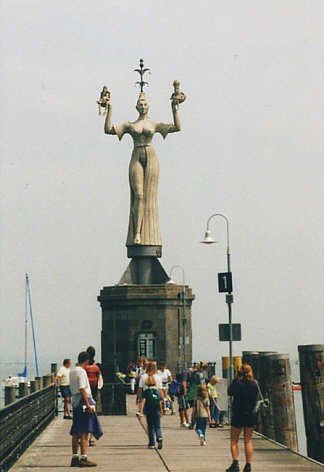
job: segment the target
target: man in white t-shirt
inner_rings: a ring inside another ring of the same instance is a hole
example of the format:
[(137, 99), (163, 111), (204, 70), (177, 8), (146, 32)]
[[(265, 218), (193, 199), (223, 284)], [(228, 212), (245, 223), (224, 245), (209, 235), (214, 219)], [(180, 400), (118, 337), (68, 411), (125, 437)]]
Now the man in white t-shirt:
[[(90, 432), (98, 439), (102, 434), (101, 426), (95, 413), (95, 403), (93, 399), (87, 373), (85, 369), (89, 362), (90, 358), (89, 353), (85, 351), (79, 354), (78, 361), (75, 368), (70, 371), (70, 387), (72, 395), (73, 422), (70, 434), (72, 435), (72, 455), (71, 467), (93, 467), (98, 465), (87, 458), (88, 436)], [(78, 453), (79, 441), (81, 448), (81, 455), (79, 459)]]
[(172, 376), (170, 371), (167, 367), (167, 363), (163, 363), (161, 364), (161, 368), (158, 372), (159, 377), (160, 376), (162, 383), (162, 387), (164, 390), (168, 390), (167, 389), (168, 384), (172, 382)]
[[(161, 379), (163, 392), (164, 392), (165, 399), (169, 400), (170, 405), (172, 414), (174, 414), (173, 402), (171, 397), (168, 397), (168, 387), (169, 383), (171, 383), (173, 379), (170, 371), (167, 367), (167, 365), (165, 362), (161, 363), (161, 368), (162, 369), (158, 370), (158, 374)], [(168, 410), (168, 408), (165, 409)]]
[(58, 371), (56, 376), (54, 380), (51, 385), (55, 385), (58, 379), (60, 380), (60, 392), (64, 400), (64, 419), (72, 419), (70, 408), (71, 399), (70, 382), (70, 375), (71, 359), (64, 359), (63, 364)]

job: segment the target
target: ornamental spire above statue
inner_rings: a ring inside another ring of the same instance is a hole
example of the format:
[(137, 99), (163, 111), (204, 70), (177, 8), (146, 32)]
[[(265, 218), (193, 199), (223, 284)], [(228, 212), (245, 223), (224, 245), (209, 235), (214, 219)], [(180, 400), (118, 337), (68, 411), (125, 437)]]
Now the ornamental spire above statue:
[(110, 93), (105, 85), (98, 101), (99, 111), (104, 108), (105, 119), (104, 132), (109, 135), (117, 135), (120, 141), (125, 134), (130, 134), (133, 139), (134, 146), (129, 166), (130, 200), (130, 208), (128, 234), (126, 245), (129, 249), (134, 246), (142, 246), (161, 247), (162, 243), (160, 231), (158, 209), (158, 193), (159, 165), (157, 157), (151, 143), (155, 133), (160, 133), (164, 138), (170, 133), (180, 131), (180, 123), (178, 111), (180, 103), (184, 101), (186, 97), (180, 89), (180, 81), (173, 81), (174, 91), (171, 97), (171, 106), (173, 119), (172, 123), (153, 122), (148, 115), (149, 108), (144, 91), (144, 87), (149, 84), (144, 79), (144, 75), (149, 72), (149, 68), (144, 68), (144, 62), (141, 58), (138, 69), (134, 70), (140, 74), (140, 81), (135, 83), (140, 86), (140, 93), (137, 102), (136, 108), (139, 114), (137, 120), (116, 125), (111, 123), (112, 115), (112, 107), (110, 101)]

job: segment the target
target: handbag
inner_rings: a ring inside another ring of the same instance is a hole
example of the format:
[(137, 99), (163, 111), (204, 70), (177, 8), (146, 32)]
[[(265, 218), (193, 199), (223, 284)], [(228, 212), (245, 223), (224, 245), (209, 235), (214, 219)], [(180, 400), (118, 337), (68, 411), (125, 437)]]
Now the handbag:
[(98, 388), (100, 391), (103, 387), (103, 378), (101, 374), (100, 374), (98, 378)]
[(255, 407), (254, 408), (252, 412), (253, 414), (258, 415), (256, 414), (261, 414), (261, 416), (265, 416), (267, 413), (270, 407), (270, 401), (268, 398), (264, 398), (263, 396), (259, 385), (258, 382), (256, 382), (257, 384), (259, 396), (260, 399), (256, 401)]

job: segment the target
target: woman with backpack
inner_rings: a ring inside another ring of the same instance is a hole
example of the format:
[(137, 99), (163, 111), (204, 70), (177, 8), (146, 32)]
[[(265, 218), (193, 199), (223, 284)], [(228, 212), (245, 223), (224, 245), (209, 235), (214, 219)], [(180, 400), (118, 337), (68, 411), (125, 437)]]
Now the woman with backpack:
[(162, 449), (163, 442), (162, 435), (160, 420), (162, 411), (162, 399), (157, 387), (157, 380), (155, 374), (151, 372), (146, 374), (145, 383), (145, 387), (142, 393), (142, 400), (140, 406), (139, 412), (138, 414), (140, 418), (145, 414), (146, 416), (148, 431), (149, 441), (148, 448), (154, 449), (155, 445), (155, 439), (158, 445), (158, 449)]
[(158, 371), (156, 362), (152, 361), (151, 362), (147, 362), (145, 373), (140, 377), (139, 382), (137, 393), (136, 404), (140, 405), (141, 401), (141, 396), (143, 391), (144, 391), (148, 388), (147, 385), (147, 381), (146, 383), (148, 377), (152, 377), (154, 378), (157, 390), (158, 390), (163, 403), (163, 410), (164, 408), (164, 394), (162, 388), (162, 382), (160, 376), (158, 375)]
[(196, 393), (196, 397), (193, 409), (193, 415), (195, 419), (196, 428), (196, 432), (199, 438), (200, 444), (202, 446), (206, 446), (206, 435), (207, 423), (211, 421), (210, 412), (209, 392), (206, 385), (198, 385)]
[[(95, 349), (93, 346), (89, 346), (86, 351), (89, 355), (90, 359), (88, 364), (85, 369), (87, 373), (93, 399), (97, 402), (98, 394), (98, 388), (100, 387), (99, 383), (102, 383), (102, 372), (101, 365), (94, 360), (95, 354)], [(91, 433), (89, 436), (89, 446), (95, 446), (95, 440)]]

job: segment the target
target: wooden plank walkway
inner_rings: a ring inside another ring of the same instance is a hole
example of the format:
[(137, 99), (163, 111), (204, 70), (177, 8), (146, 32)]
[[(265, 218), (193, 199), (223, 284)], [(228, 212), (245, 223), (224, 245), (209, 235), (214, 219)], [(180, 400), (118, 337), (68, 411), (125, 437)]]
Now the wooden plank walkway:
[[(202, 448), (194, 431), (179, 428), (178, 415), (163, 417), (163, 423), (164, 445), (161, 451), (147, 449), (147, 439), (144, 431), (135, 416), (135, 397), (128, 396), (129, 412), (128, 416), (118, 416), (100, 417), (104, 431), (104, 436), (100, 439), (95, 447), (89, 448), (89, 458), (98, 463), (98, 467), (92, 470), (109, 472), (199, 472), (224, 472), (231, 462), (229, 450), (229, 429), (208, 429), (207, 446)], [(59, 417), (50, 424), (13, 467), (9, 472), (53, 472), (69, 468), (71, 457), (71, 439), (69, 435), (70, 422)], [(255, 451), (253, 466), (253, 472), (300, 472), (323, 471), (323, 466), (312, 462), (290, 451), (259, 436), (255, 435), (253, 439)], [(241, 449), (242, 455), (244, 446), (242, 440)], [(243, 458), (240, 466), (244, 465)]]

